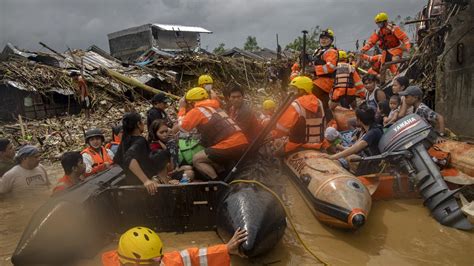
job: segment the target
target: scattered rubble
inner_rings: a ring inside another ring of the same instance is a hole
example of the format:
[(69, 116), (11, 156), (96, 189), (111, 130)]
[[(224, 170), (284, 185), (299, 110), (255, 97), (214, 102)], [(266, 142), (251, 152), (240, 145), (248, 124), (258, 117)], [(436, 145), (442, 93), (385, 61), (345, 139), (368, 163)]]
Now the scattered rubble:
[[(228, 57), (205, 53), (189, 53), (177, 54), (173, 58), (163, 57), (158, 53), (148, 57), (147, 62), (138, 64), (126, 64), (112, 57), (98, 47), (92, 46), (86, 50), (76, 50), (59, 53), (42, 43), (40, 44), (52, 52), (50, 53), (22, 51), (9, 43), (0, 55), (0, 93), (5, 94), (0, 121), (4, 121), (0, 131), (0, 136), (14, 139), (17, 145), (29, 143), (40, 145), (44, 152), (43, 157), (56, 161), (65, 150), (80, 150), (84, 147), (83, 132), (89, 128), (98, 127), (105, 131), (107, 138), (111, 136), (110, 127), (117, 124), (126, 110), (138, 110), (145, 118), (145, 111), (149, 106), (148, 99), (154, 94), (147, 90), (139, 89), (144, 87), (161, 90), (181, 97), (186, 90), (194, 86), (199, 75), (207, 73), (215, 77), (215, 89), (222, 91), (233, 82), (249, 89), (249, 93), (255, 101), (275, 95), (276, 86), (268, 81), (268, 67), (276, 69), (289, 62), (283, 61), (268, 63), (266, 59), (257, 60), (241, 57)], [(86, 120), (81, 116), (76, 93), (76, 86), (68, 75), (73, 71), (81, 72), (87, 81), (94, 111), (90, 119)], [(115, 78), (110, 72), (115, 72), (128, 80)]]

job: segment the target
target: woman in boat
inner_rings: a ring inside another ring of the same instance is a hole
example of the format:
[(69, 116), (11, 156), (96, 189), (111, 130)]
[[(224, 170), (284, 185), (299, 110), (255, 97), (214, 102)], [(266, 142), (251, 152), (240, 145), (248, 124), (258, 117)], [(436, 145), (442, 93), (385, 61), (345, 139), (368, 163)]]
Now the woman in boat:
[(151, 123), (150, 127), (149, 136), (150, 147), (152, 154), (152, 158), (157, 158), (165, 163), (156, 162), (161, 165), (158, 174), (160, 180), (168, 180), (168, 177), (172, 178), (168, 183), (177, 183), (178, 181), (185, 182), (185, 181), (190, 182), (194, 177), (194, 172), (191, 166), (188, 165), (178, 166), (178, 149), (170, 134), (170, 129), (165, 120), (157, 119)]
[(158, 183), (149, 178), (149, 177), (153, 176), (153, 165), (149, 156), (150, 154), (150, 149), (147, 140), (142, 135), (144, 128), (144, 124), (140, 115), (137, 113), (132, 112), (124, 115), (122, 120), (123, 132), (122, 140), (119, 146), (116, 154), (114, 158), (114, 162), (121, 166), (125, 171), (127, 175), (125, 182), (128, 185), (138, 185), (143, 184), (150, 194), (154, 194), (157, 190)]

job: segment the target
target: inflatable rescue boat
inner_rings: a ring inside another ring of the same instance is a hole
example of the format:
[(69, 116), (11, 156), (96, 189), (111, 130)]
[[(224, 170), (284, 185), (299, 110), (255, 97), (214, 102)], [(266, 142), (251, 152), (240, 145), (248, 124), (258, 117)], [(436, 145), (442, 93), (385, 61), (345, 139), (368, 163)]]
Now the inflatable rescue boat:
[(117, 166), (68, 189), (63, 193), (51, 198), (34, 213), (17, 246), (11, 261), (16, 265), (69, 265), (76, 259), (93, 257), (118, 234), (122, 233), (134, 226), (142, 225), (152, 228), (158, 232), (176, 232), (217, 230), (225, 239), (239, 227), (248, 230), (248, 240), (241, 245), (242, 252), (250, 257), (260, 255), (273, 247), (282, 236), (286, 226), (286, 219), (284, 211), (277, 201), (266, 191), (256, 186), (243, 184), (233, 185), (218, 181), (202, 182), (174, 185), (159, 185), (156, 195), (149, 195), (143, 186), (126, 186), (120, 185), (126, 177), (121, 168)]
[(306, 201), (310, 203), (317, 219), (322, 222), (329, 225), (342, 228), (357, 229), (364, 225), (371, 208), (371, 196), (368, 190), (360, 180), (346, 170), (336, 162), (322, 157), (320, 152), (312, 150), (294, 152), (285, 158), (284, 162), (289, 171), (290, 177), (302, 192)]

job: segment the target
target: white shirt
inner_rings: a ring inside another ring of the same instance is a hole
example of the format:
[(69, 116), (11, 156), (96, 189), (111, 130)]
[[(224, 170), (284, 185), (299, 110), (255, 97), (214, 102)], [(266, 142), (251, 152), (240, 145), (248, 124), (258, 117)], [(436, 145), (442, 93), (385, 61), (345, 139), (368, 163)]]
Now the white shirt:
[(3, 175), (0, 179), (0, 194), (7, 193), (13, 191), (25, 191), (39, 189), (48, 189), (50, 183), (48, 179), (47, 173), (44, 167), (41, 164), (33, 169), (29, 170), (24, 168), (19, 165), (15, 166)]

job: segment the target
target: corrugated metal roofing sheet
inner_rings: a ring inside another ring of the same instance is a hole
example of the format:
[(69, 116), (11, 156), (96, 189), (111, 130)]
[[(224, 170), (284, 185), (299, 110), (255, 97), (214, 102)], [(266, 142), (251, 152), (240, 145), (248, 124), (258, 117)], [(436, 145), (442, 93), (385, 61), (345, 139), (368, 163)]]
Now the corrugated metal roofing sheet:
[(160, 24), (151, 24), (154, 26), (162, 30), (167, 31), (176, 31), (187, 32), (206, 33), (212, 33), (212, 31), (210, 31), (201, 27), (189, 26), (176, 25)]
[[(123, 68), (121, 64), (115, 61), (106, 58), (93, 51), (86, 51), (82, 57), (84, 62), (84, 67), (88, 70), (98, 69), (100, 67), (104, 67), (108, 68), (117, 69)], [(71, 56), (69, 52), (67, 52), (63, 54), (68, 62), (73, 63), (74, 61)], [(76, 60), (78, 64), (80, 64), (81, 56), (77, 54), (74, 54), (75, 60)]]
[(120, 68), (121, 66), (122, 65), (114, 61), (108, 59), (102, 56), (97, 53), (92, 51), (88, 51), (89, 52), (86, 52), (84, 58), (83, 56), (84, 63), (95, 66), (96, 67), (101, 66), (109, 68)]

